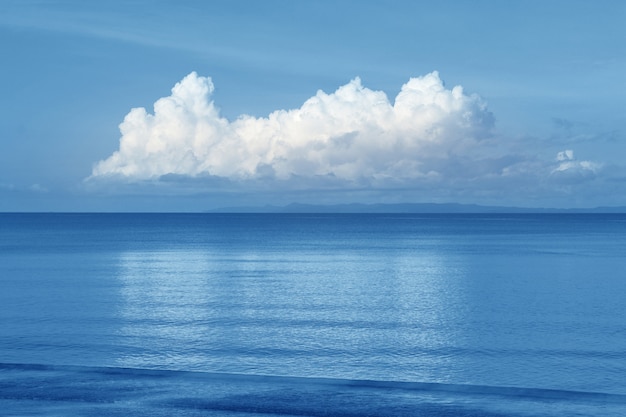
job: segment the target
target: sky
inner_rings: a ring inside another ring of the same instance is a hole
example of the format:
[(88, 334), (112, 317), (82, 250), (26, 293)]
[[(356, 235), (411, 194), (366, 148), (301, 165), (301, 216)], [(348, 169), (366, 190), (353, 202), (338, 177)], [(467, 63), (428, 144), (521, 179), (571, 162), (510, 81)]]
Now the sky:
[(0, 0), (0, 80), (0, 211), (203, 211), (223, 207), (305, 204), (376, 203), (459, 203), (508, 206), (570, 208), (626, 205), (626, 1), (576, 1), (365, 1), (240, 1), (60, 1)]

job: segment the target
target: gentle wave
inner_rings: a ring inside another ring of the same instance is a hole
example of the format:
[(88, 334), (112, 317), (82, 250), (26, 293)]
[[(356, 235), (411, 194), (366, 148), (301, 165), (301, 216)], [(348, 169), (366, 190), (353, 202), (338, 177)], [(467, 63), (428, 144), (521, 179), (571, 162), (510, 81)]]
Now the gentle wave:
[(526, 387), (496, 386), (406, 381), (351, 379), (311, 377), (208, 372), (156, 369), (109, 367), (100, 367), (69, 365), (22, 364), (15, 363), (0, 363), (0, 371), (43, 371), (73, 373), (94, 374), (101, 377), (114, 376), (164, 378), (171, 377), (189, 379), (269, 384), (278, 385), (297, 385), (320, 386), (331, 388), (375, 389), (432, 392), (489, 396), (512, 397), (541, 400), (546, 399), (574, 401), (594, 401), (626, 404), (626, 395), (609, 393), (553, 389)]
[(13, 416), (30, 415), (63, 416), (131, 416), (169, 417), (255, 415), (274, 416), (401, 417), (427, 416), (432, 417), (536, 417), (584, 416), (597, 415), (600, 409), (602, 417), (623, 417), (626, 413), (626, 395), (579, 391), (398, 381), (295, 377), (285, 376), (106, 367), (51, 365), (16, 363), (0, 363), (0, 413)]

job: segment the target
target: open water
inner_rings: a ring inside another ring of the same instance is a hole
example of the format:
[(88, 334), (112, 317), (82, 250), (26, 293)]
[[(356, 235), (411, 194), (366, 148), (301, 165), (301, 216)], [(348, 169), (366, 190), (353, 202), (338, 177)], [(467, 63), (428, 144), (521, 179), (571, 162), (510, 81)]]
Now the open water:
[(248, 415), (353, 416), (626, 416), (626, 215), (612, 214), (435, 215), (383, 214), (4, 214), (0, 217), (0, 415), (91, 416), (244, 416)]

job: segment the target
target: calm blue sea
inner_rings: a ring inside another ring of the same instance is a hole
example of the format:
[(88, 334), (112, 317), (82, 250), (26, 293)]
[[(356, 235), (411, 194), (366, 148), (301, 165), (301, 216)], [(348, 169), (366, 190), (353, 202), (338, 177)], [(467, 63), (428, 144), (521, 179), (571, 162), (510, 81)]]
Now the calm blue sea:
[(487, 416), (626, 415), (626, 214), (486, 214), (6, 214), (0, 214), (0, 408), (10, 415), (302, 415)]

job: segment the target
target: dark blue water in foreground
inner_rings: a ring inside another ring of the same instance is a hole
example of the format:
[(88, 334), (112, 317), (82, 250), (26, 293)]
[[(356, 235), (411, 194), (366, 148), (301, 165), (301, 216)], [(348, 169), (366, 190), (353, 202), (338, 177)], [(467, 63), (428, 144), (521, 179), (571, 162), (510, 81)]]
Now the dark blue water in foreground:
[(449, 416), (626, 415), (626, 215), (455, 215), (151, 214), (0, 214), (0, 408), (12, 415), (250, 415), (398, 415)]

